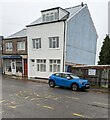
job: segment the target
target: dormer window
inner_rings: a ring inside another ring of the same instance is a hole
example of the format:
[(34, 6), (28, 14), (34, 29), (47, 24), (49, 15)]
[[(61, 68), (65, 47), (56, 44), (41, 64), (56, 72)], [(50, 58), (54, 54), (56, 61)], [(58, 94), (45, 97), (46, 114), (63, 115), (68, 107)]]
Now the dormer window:
[(55, 20), (58, 20), (58, 12), (55, 12)]
[(42, 18), (43, 22), (49, 22), (53, 21), (58, 20), (58, 12), (48, 12), (50, 13), (46, 13), (42, 15)]
[(49, 14), (46, 14), (46, 21), (49, 21)]
[(54, 14), (52, 13), (50, 13), (50, 21), (53, 21), (54, 19)]

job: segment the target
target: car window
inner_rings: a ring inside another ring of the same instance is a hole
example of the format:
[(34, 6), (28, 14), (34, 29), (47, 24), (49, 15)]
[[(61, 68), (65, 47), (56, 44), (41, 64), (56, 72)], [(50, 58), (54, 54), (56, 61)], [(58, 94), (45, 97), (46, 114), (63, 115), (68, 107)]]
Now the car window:
[(61, 77), (61, 73), (57, 73), (53, 75), (57, 76), (55, 77)]
[(62, 78), (67, 78), (69, 76), (66, 74), (62, 74)]

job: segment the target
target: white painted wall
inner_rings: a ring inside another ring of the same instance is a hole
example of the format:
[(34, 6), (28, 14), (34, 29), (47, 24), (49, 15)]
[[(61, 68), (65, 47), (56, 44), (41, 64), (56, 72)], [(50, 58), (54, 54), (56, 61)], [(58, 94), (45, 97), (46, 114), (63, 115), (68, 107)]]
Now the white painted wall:
[[(48, 24), (44, 24), (35, 26), (32, 26), (27, 28), (27, 33), (28, 37), (27, 35), (28, 45), (28, 77), (42, 77), (46, 78), (53, 73), (50, 73), (49, 70), (49, 59), (61, 59), (61, 72), (63, 68), (63, 48), (64, 32), (64, 23), (63, 21), (61, 22), (52, 23)], [(47, 60), (46, 67), (46, 72), (37, 72), (36, 68), (36, 64), (35, 62), (33, 67), (31, 60), (32, 59), (45, 59)], [(49, 42), (48, 37), (56, 37), (54, 36), (59, 36), (59, 41), (60, 41), (59, 45), (60, 45), (59, 49), (50, 49), (49, 46)], [(41, 38), (41, 49), (33, 50), (32, 47), (32, 39), (34, 38)]]

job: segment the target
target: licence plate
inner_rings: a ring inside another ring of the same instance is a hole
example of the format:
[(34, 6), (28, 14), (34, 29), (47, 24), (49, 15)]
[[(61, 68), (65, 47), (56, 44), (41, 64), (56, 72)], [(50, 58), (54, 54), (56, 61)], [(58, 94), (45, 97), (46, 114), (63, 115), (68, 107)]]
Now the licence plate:
[(86, 87), (89, 87), (89, 85), (86, 85)]

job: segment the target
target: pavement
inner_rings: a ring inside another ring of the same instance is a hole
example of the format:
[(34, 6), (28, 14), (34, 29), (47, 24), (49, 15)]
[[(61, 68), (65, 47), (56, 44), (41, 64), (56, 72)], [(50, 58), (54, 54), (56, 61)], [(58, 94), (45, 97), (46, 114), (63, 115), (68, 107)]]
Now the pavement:
[[(22, 80), (34, 82), (43, 83), (48, 84), (48, 79), (40, 78), (35, 78), (37, 79), (33, 78), (23, 77), (12, 76), (8, 76), (8, 77), (13, 79)], [(110, 91), (106, 88), (99, 88), (95, 87), (97, 88), (93, 87), (89, 87), (91, 88), (87, 91), (89, 91), (93, 92), (91, 91), (96, 92), (109, 93), (110, 93)], [(7, 76), (6, 74), (5, 76)]]

